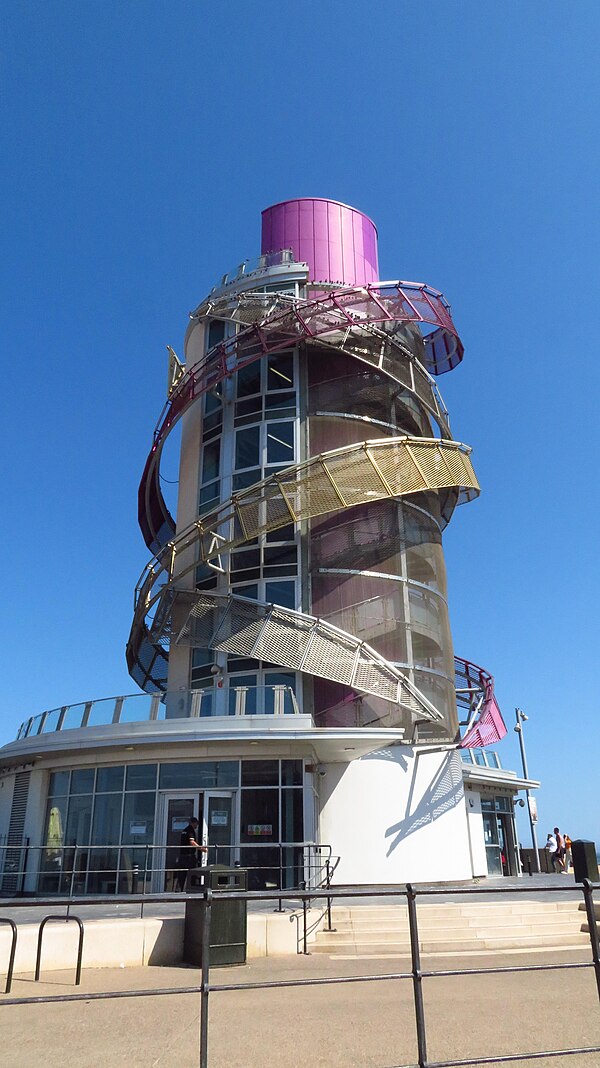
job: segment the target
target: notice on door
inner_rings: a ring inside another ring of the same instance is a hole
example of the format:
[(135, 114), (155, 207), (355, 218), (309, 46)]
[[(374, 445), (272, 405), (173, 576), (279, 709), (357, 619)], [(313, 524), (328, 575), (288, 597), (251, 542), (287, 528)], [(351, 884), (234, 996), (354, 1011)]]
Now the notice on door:
[(178, 831), (182, 831), (188, 826), (190, 817), (174, 816), (171, 820), (171, 828), (174, 832)]
[(228, 817), (229, 815), (227, 810), (213, 810), (211, 813), (211, 826), (228, 826)]
[(248, 836), (254, 836), (258, 837), (263, 836), (272, 836), (272, 824), (249, 824), (247, 830)]

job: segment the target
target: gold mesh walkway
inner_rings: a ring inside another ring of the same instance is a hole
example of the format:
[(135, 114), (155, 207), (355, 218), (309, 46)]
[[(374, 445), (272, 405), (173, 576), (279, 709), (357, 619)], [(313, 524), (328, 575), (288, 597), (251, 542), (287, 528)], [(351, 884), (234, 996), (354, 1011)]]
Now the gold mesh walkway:
[(397, 498), (429, 490), (453, 489), (458, 492), (460, 503), (473, 499), (480, 491), (470, 458), (470, 448), (457, 442), (409, 437), (395, 437), (374, 440), (328, 452), (274, 475), (235, 495), (225, 503), (191, 524), (152, 561), (144, 572), (137, 591), (148, 607), (152, 599), (150, 590), (160, 574), (169, 581), (186, 573), (177, 563), (186, 550), (196, 545), (198, 554), (186, 569), (205, 562), (262, 534), (269, 533), (294, 522), (310, 519), (335, 511), (382, 499)]
[(240, 493), (187, 528), (149, 564), (137, 586), (134, 620), (127, 650), (129, 666), (141, 666), (165, 655), (172, 629), (174, 606), (184, 600), (189, 603), (187, 620), (179, 615), (176, 642), (235, 652), (345, 683), (359, 690), (399, 703), (429, 718), (438, 718), (436, 710), (397, 669), (353, 636), (311, 616), (229, 595), (225, 598), (182, 589), (181, 580), (203, 562), (208, 562), (233, 548), (286, 525), (378, 500), (398, 498), (426, 491), (452, 490), (462, 502), (477, 496), (479, 489), (467, 446), (456, 442), (403, 436), (370, 441), (328, 452), (276, 474)]

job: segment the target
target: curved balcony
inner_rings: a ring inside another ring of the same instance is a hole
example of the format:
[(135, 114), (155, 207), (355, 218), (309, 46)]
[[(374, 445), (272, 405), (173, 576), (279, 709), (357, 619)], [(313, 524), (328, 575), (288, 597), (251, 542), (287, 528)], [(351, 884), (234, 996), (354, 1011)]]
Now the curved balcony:
[(293, 688), (285, 686), (265, 685), (256, 687), (242, 686), (219, 687), (184, 691), (170, 691), (158, 694), (138, 694), (101, 699), (65, 706), (44, 712), (23, 722), (17, 734), (17, 740), (63, 731), (128, 723), (138, 723), (176, 719), (198, 719), (212, 717), (237, 717), (257, 715), (301, 715)]

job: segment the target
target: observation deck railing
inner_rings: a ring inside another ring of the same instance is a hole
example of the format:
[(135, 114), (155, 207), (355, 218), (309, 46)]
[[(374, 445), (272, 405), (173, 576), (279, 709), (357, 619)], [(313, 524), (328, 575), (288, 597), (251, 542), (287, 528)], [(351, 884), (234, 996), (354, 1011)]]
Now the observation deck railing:
[(247, 259), (222, 276), (221, 280), (211, 291), (211, 295), (225, 287), (234, 283), (249, 275), (275, 267), (294, 263), (294, 251), (290, 248), (271, 253), (261, 255), (252, 259)]
[(23, 722), (18, 730), (17, 741), (59, 731), (117, 724), (194, 718), (237, 717), (256, 715), (300, 715), (300, 710), (294, 691), (290, 686), (278, 685), (217, 687), (212, 688), (169, 691), (165, 693), (125, 695), (68, 705), (44, 712)]
[(460, 753), (463, 763), (492, 769), (493, 770), (502, 770), (502, 766), (498, 754), (494, 751), (489, 751), (482, 748), (475, 748), (471, 749), (461, 749)]

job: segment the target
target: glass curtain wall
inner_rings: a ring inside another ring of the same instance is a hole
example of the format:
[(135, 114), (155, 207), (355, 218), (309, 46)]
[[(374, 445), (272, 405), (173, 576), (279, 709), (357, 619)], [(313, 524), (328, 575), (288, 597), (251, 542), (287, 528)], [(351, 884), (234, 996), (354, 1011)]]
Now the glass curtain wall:
[[(408, 675), (425, 696), (443, 713), (444, 722), (420, 727), (420, 737), (455, 738), (458, 729), (454, 684), (454, 660), (447, 605), (446, 573), (441, 541), (440, 503), (436, 493), (420, 493), (399, 501), (383, 500), (341, 511), (310, 523), (310, 573), (312, 596), (312, 612), (369, 644)], [(307, 358), (309, 429), (309, 451), (312, 456), (358, 442), (403, 435), (435, 437), (428, 415), (420, 406), (412, 393), (375, 370), (367, 369), (348, 355), (309, 349)], [(411, 712), (373, 697), (359, 696), (343, 685), (314, 678), (315, 722), (322, 726), (382, 726), (412, 728)]]
[(51, 773), (50, 777), (38, 882), (38, 893), (67, 893), (119, 894), (149, 891), (157, 850), (162, 849), (157, 806), (161, 793), (177, 791), (233, 790), (239, 809), (240, 841), (235, 843), (241, 865), (251, 867), (250, 881), (254, 887), (297, 886), (304, 876), (304, 858), (302, 844), (304, 837), (303, 812), (303, 761), (277, 760), (181, 762), (79, 769)]

